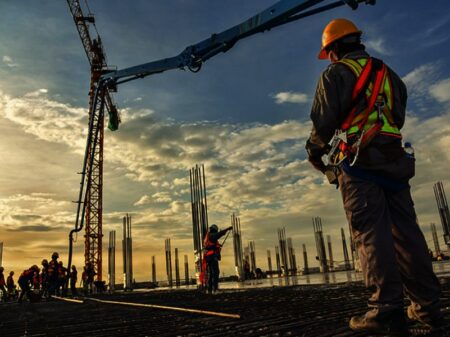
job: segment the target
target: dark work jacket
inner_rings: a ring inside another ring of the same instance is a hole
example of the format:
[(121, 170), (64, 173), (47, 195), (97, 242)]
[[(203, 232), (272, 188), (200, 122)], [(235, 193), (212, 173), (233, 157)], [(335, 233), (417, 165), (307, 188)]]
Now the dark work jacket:
[[(350, 111), (352, 91), (356, 83), (357, 78), (347, 65), (340, 63), (333, 63), (328, 66), (319, 79), (310, 115), (313, 125), (310, 137), (307, 141), (306, 149), (310, 157), (320, 158), (325, 152), (326, 147), (332, 138), (336, 129), (340, 129), (341, 125)], [(355, 168), (366, 170), (372, 174), (380, 175), (397, 180), (406, 181), (415, 174), (411, 171), (410, 163), (405, 160), (405, 154), (400, 139), (380, 134), (376, 136), (368, 146), (360, 152)], [(400, 129), (404, 126), (407, 96), (406, 85), (392, 69), (388, 68), (392, 86), (393, 106), (391, 113), (397, 127)], [(349, 53), (344, 58), (356, 59), (370, 57), (364, 50)], [(365, 100), (361, 100), (358, 105), (361, 112), (365, 105)]]

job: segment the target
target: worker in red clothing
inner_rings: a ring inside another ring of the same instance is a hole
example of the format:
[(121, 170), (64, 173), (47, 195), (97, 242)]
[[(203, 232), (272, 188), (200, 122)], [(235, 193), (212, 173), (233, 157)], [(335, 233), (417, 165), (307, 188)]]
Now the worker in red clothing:
[(0, 266), (0, 289), (2, 292), (2, 298), (5, 303), (7, 299), (7, 294), (5, 278), (3, 272), (4, 272), (4, 268)]
[(32, 284), (34, 277), (35, 279), (36, 274), (39, 275), (39, 271), (40, 271), (39, 267), (37, 265), (33, 265), (28, 269), (23, 271), (19, 278), (18, 283), (21, 289), (21, 291), (18, 300), (19, 303), (22, 302), (24, 296), (26, 295), (30, 300), (30, 295), (31, 289), (30, 285)]
[(48, 293), (51, 297), (51, 295), (55, 295), (59, 285), (59, 265), (58, 260), (59, 256), (58, 252), (54, 252), (52, 255), (51, 260), (48, 264)]
[[(314, 167), (336, 182), (340, 188), (346, 215), (352, 231), (352, 236), (359, 255), (366, 286), (371, 290), (372, 294), (368, 302), (369, 309), (364, 315), (352, 317), (349, 323), (351, 330), (366, 332), (390, 333), (397, 336), (408, 336), (404, 309), (404, 293), (411, 302), (407, 310), (408, 318), (422, 323), (436, 330), (441, 329), (444, 317), (440, 311), (440, 284), (433, 271), (424, 236), (418, 224), (410, 189), (409, 180), (414, 176), (415, 160), (411, 147), (406, 143), (402, 145), (401, 129), (405, 121), (407, 95), (406, 86), (397, 74), (382, 61), (370, 56), (361, 42), (361, 32), (350, 20), (337, 19), (330, 22), (324, 29), (319, 59), (329, 59), (331, 63), (320, 77), (311, 111), (312, 131), (306, 145), (309, 160)], [(321, 159), (327, 155), (326, 163)], [(333, 169), (330, 175), (330, 165)]]
[(205, 236), (204, 240), (203, 245), (205, 251), (204, 256), (207, 266), (207, 289), (208, 293), (213, 294), (217, 293), (218, 289), (218, 285), (220, 272), (219, 267), (219, 262), (221, 259), (221, 249), (222, 247), (218, 240), (223, 236), (230, 230), (232, 230), (231, 226), (219, 232), (217, 225), (213, 224), (209, 229)]

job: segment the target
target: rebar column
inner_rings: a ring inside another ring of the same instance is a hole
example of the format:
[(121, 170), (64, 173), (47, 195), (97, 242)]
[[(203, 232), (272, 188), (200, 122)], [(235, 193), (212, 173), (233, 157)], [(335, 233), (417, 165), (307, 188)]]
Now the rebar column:
[(319, 261), (321, 270), (321, 272), (328, 272), (329, 270), (327, 262), (327, 258), (325, 248), (324, 237), (323, 239), (322, 224), (320, 216), (312, 219), (315, 236), (316, 246), (318, 256), (317, 257)]
[(169, 287), (172, 287), (173, 283), (172, 276), (172, 270), (171, 251), (171, 245), (170, 238), (169, 238), (165, 240), (165, 246), (166, 266), (166, 273)]
[(280, 260), (279, 247), (277, 246), (275, 246), (276, 258), (277, 269), (277, 273), (280, 278), (281, 275), (281, 264)]
[(115, 259), (116, 237), (116, 232), (114, 231), (110, 231), (109, 234), (108, 256), (108, 279), (109, 291), (114, 291), (115, 287)]
[(197, 280), (197, 284), (200, 286), (199, 278), (202, 266), (202, 257), (203, 240), (209, 226), (208, 223), (207, 196), (206, 198), (206, 182), (204, 165), (197, 165), (190, 169), (190, 182), (191, 204), (191, 209), (193, 229), (193, 234), (195, 274)]
[(254, 273), (256, 272), (256, 262), (255, 247), (255, 243), (254, 241), (250, 241), (249, 244), (249, 249), (251, 272)]
[(288, 262), (287, 253), (286, 234), (284, 226), (283, 228), (278, 228), (278, 235), (280, 254), (283, 272), (283, 275), (286, 276), (288, 275), (289, 267)]
[(190, 284), (189, 279), (189, 270), (188, 259), (188, 255), (184, 255), (184, 261), (185, 277), (185, 284), (188, 285)]
[(297, 273), (296, 259), (295, 255), (295, 251), (293, 247), (292, 238), (288, 238), (287, 240), (288, 254), (290, 266), (290, 268), (289, 270), (291, 275), (296, 275)]
[(179, 287), (180, 285), (180, 278), (179, 265), (178, 252), (178, 248), (175, 248), (175, 271), (176, 283), (176, 287)]
[(156, 284), (156, 267), (155, 256), (152, 256), (152, 283)]
[(124, 283), (124, 290), (132, 290), (133, 288), (132, 282), (133, 278), (132, 257), (132, 241), (131, 220), (131, 216), (127, 214), (123, 219), (123, 239), (122, 243), (123, 249), (123, 261)]
[(430, 227), (432, 234), (432, 236), (434, 244), (435, 251), (436, 257), (440, 255), (441, 253), (440, 247), (438, 239), (437, 231), (436, 227), (434, 223), (432, 223), (431, 222)]
[(309, 274), (308, 258), (307, 255), (306, 245), (304, 244), (302, 245), (303, 249), (303, 253), (304, 265), (304, 269), (303, 273), (304, 275)]
[(233, 228), (233, 243), (235, 263), (235, 270), (239, 280), (242, 281), (244, 280), (244, 272), (243, 257), (243, 253), (241, 229), (240, 218), (233, 213), (231, 216), (231, 225)]
[(345, 270), (350, 270), (351, 268), (349, 257), (348, 250), (345, 237), (345, 233), (343, 228), (341, 228), (341, 236), (343, 248), (343, 253), (345, 266)]
[(272, 272), (272, 267), (271, 254), (270, 250), (267, 250), (268, 267), (268, 273), (266, 274), (269, 274), (271, 278), (273, 277)]
[(328, 254), (329, 256), (329, 270), (332, 271), (334, 270), (334, 264), (332, 248), (331, 237), (330, 235), (327, 235)]
[(0, 266), (2, 266), (2, 262), (3, 250), (3, 242), (0, 242)]
[(448, 205), (443, 185), (441, 180), (434, 185), (434, 191), (436, 199), (438, 209), (440, 217), (444, 235), (444, 241), (450, 249), (450, 214)]

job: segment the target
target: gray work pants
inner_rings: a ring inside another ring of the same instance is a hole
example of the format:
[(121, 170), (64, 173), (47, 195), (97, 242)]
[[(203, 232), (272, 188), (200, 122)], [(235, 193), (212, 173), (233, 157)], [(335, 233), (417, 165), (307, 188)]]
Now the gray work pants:
[(440, 317), (440, 284), (433, 271), (427, 245), (423, 234), (418, 224), (409, 187), (398, 192), (389, 191), (370, 181), (361, 179), (343, 172), (338, 176), (346, 215), (352, 230), (352, 236), (359, 255), (362, 270), (366, 286), (373, 290), (368, 303), (371, 310), (366, 314), (375, 317), (380, 317), (391, 312), (396, 309), (403, 308), (404, 293), (410, 300), (415, 313), (423, 319)]

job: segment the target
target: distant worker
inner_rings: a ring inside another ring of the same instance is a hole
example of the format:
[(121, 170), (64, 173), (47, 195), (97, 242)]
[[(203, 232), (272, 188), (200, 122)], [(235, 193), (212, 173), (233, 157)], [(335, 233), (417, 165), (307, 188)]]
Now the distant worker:
[(18, 280), (18, 283), (20, 287), (21, 291), (18, 300), (19, 303), (22, 302), (24, 296), (26, 295), (28, 299), (31, 299), (31, 285), (37, 273), (38, 275), (39, 273), (39, 268), (37, 265), (33, 265), (28, 269), (23, 271)]
[(86, 264), (86, 277), (87, 289), (89, 290), (89, 294), (92, 294), (94, 286), (94, 278), (97, 274), (95, 271), (94, 266), (91, 261)]
[(48, 264), (48, 293), (51, 297), (51, 295), (55, 295), (58, 289), (59, 283), (59, 265), (58, 261), (59, 255), (56, 251), (52, 255), (51, 260)]
[(77, 275), (78, 273), (75, 265), (72, 265), (71, 271), (70, 274), (70, 287), (72, 296), (77, 296), (77, 290), (76, 286), (77, 280)]
[(207, 289), (208, 293), (213, 294), (218, 291), (218, 285), (220, 272), (219, 267), (219, 262), (221, 259), (221, 251), (222, 245), (218, 241), (221, 237), (225, 235), (229, 230), (233, 230), (231, 226), (221, 231), (218, 230), (218, 225), (213, 224), (209, 229), (205, 236), (203, 244), (205, 251), (204, 256), (207, 266), (208, 275), (207, 282)]
[(9, 299), (15, 298), (16, 294), (16, 287), (13, 276), (14, 276), (14, 271), (10, 271), (9, 275), (6, 281), (7, 290)]
[(42, 267), (41, 276), (41, 286), (42, 296), (46, 298), (48, 298), (49, 294), (48, 290), (49, 284), (49, 264), (47, 260), (48, 259), (43, 259), (41, 263)]
[(313, 127), (305, 148), (312, 165), (333, 180), (333, 176), (321, 158), (328, 154), (329, 164), (334, 164), (347, 218), (351, 226), (353, 239), (358, 250), (366, 286), (373, 291), (368, 303), (370, 309), (365, 315), (352, 317), (348, 325), (355, 331), (390, 331), (400, 336), (407, 335), (406, 322), (403, 306), (404, 292), (411, 302), (407, 312), (409, 318), (420, 322), (436, 330), (443, 324), (443, 317), (440, 311), (440, 285), (433, 271), (425, 239), (419, 226), (410, 192), (409, 179), (414, 176), (415, 162), (411, 147), (405, 150), (402, 146), (402, 137), (400, 131), (404, 124), (407, 95), (406, 87), (398, 75), (380, 60), (370, 57), (360, 39), (362, 33), (351, 21), (344, 19), (335, 19), (328, 24), (323, 33), (319, 59), (328, 59), (332, 62), (322, 74), (318, 84), (311, 112)]
[(2, 291), (2, 298), (5, 303), (7, 299), (7, 297), (6, 283), (5, 278), (3, 272), (4, 272), (4, 268), (2, 267), (0, 267), (0, 291)]
[(59, 261), (58, 264), (58, 293), (62, 296), (66, 296), (67, 294), (67, 270), (64, 266), (62, 261)]

